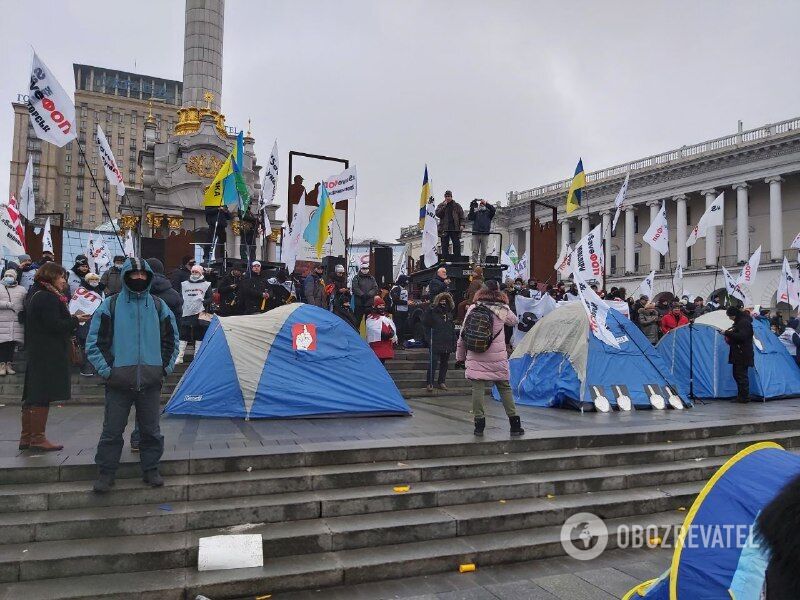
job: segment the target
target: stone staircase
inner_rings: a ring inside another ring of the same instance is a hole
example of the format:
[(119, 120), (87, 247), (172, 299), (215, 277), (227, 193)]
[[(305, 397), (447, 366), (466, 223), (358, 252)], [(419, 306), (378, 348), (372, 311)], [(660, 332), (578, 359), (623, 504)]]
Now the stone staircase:
[[(681, 523), (691, 502), (714, 471), (730, 456), (753, 442), (770, 439), (791, 448), (800, 446), (800, 420), (774, 420), (745, 425), (730, 423), (695, 424), (672, 430), (624, 428), (582, 435), (567, 431), (547, 437), (394, 446), (384, 443), (325, 452), (301, 452), (290, 447), (276, 453), (166, 460), (162, 465), (167, 485), (157, 490), (142, 485), (137, 464), (123, 464), (115, 491), (102, 497), (88, 492), (95, 468), (87, 461), (55, 460), (0, 469), (0, 599), (194, 599), (198, 593), (213, 599), (239, 598), (457, 570), (459, 564), (493, 565), (563, 555), (559, 532), (564, 519), (578, 512), (591, 512), (605, 519), (612, 533), (622, 526), (645, 523), (663, 528)], [(258, 533), (263, 537), (264, 567), (198, 573), (197, 538), (225, 533)]]

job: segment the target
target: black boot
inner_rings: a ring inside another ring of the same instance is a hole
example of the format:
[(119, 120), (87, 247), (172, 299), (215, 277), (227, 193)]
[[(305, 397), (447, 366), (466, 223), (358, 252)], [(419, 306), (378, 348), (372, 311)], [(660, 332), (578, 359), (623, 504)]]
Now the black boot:
[(524, 430), (521, 426), (520, 417), (518, 416), (509, 417), (510, 427), (510, 434), (512, 437), (517, 436), (521, 436), (525, 434)]
[(480, 437), (484, 436), (484, 431), (486, 422), (485, 417), (475, 417), (474, 422), (474, 435)]

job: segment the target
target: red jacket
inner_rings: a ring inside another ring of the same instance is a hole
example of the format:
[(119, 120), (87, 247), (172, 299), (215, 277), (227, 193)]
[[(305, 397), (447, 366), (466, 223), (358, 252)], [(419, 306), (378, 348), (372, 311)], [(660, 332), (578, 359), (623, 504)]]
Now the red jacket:
[(660, 325), (661, 334), (666, 334), (670, 331), (678, 327), (689, 324), (689, 319), (682, 312), (677, 319), (671, 311), (662, 317)]

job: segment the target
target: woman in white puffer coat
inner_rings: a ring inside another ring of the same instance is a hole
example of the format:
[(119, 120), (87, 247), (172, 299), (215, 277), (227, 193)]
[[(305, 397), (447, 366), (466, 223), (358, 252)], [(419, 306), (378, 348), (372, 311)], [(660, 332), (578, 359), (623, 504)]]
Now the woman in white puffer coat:
[(13, 356), (16, 344), (24, 342), (24, 328), (19, 319), (19, 314), (23, 311), (26, 289), (17, 283), (17, 271), (10, 269), (4, 272), (0, 288), (0, 376), (11, 375), (16, 373), (12, 366)]

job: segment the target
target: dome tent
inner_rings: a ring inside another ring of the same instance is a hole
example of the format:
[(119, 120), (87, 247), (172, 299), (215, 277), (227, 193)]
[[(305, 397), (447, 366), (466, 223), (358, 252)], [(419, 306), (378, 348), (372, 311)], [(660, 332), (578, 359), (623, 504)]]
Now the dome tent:
[[(722, 333), (733, 324), (724, 311), (717, 310), (698, 317), (691, 326), (680, 327), (670, 332), (660, 340), (657, 348), (682, 396), (706, 399), (732, 398), (737, 396), (737, 388), (732, 375), (732, 366), (728, 364), (729, 348)], [(778, 338), (771, 330), (768, 323), (757, 318), (753, 320), (754, 340), (754, 365), (749, 374), (751, 395), (767, 399), (800, 395), (800, 370)]]
[(765, 545), (758, 538), (756, 520), (759, 514), (791, 480), (800, 475), (800, 458), (772, 442), (761, 442), (744, 449), (729, 460), (719, 469), (700, 492), (687, 514), (676, 541), (670, 568), (659, 577), (637, 586), (623, 596), (623, 600), (659, 600), (729, 598), (739, 600), (758, 600), (762, 595), (769, 559)]
[(351, 327), (331, 312), (312, 305), (293, 303), (262, 314), (230, 317), (214, 317), (206, 333), (200, 351), (179, 382), (165, 409), (168, 414), (193, 415), (214, 417), (289, 418), (317, 416), (378, 415), (408, 415), (411, 411), (390, 376), (370, 348)]
[(615, 310), (609, 309), (606, 324), (616, 338), (619, 349), (606, 344), (590, 333), (589, 319), (581, 302), (570, 302), (541, 318), (517, 346), (510, 358), (510, 380), (516, 402), (526, 405), (600, 410), (640, 408), (663, 408), (668, 404), (680, 409), (689, 404), (675, 396), (675, 388), (667, 380), (667, 369), (659, 355), (635, 324)]

